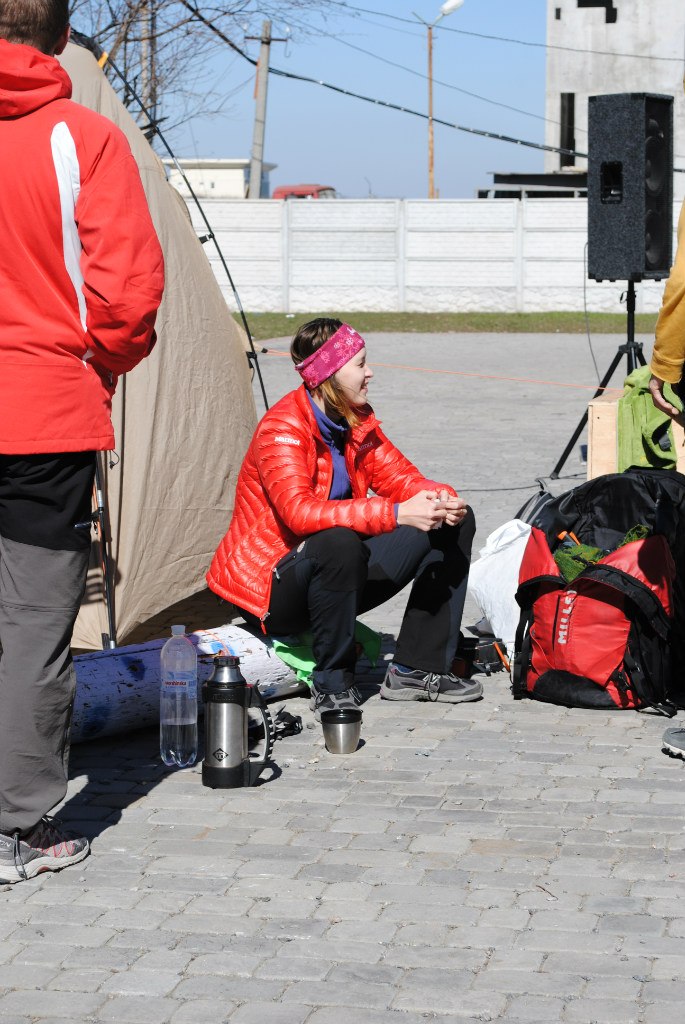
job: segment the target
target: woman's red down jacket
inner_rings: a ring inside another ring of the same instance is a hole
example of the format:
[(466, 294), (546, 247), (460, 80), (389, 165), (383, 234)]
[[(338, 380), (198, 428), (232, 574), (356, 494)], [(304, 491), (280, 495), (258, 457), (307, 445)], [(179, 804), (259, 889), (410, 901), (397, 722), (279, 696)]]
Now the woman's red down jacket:
[[(206, 577), (209, 587), (221, 597), (263, 619), (269, 606), (273, 568), (282, 557), (308, 535), (333, 527), (346, 527), (368, 537), (392, 531), (396, 526), (394, 507), (423, 489), (442, 489), (454, 495), (454, 488), (425, 479), (415, 466), (388, 440), (372, 410), (366, 406), (359, 425), (352, 429), (345, 453), (353, 497), (346, 500), (328, 500), (334, 467), (328, 446), (321, 437), (306, 391), (303, 385), (280, 400), (259, 422), (241, 468), (237, 484), (234, 512), (228, 532), (219, 545)], [(366, 497), (370, 489), (376, 496)]]

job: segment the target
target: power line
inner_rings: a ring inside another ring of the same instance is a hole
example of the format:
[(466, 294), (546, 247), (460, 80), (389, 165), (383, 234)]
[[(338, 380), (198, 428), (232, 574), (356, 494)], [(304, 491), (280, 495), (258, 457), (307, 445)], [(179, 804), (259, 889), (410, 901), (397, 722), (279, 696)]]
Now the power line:
[[(338, 86), (310, 77), (289, 72), (273, 67), (268, 70), (273, 74), (291, 79), (318, 85), (329, 90), (386, 108), (391, 109), (415, 116), (425, 120), (429, 120), (428, 114), (388, 101), (366, 96)], [(495, 140), (504, 141), (525, 147), (577, 157), (587, 158), (587, 154), (564, 148), (538, 143), (484, 130), (472, 128), (444, 120), (433, 116), (432, 121), (437, 124), (470, 134)]]
[[(497, 101), (449, 83), (433, 78), (434, 83), (489, 104), (514, 112), (540, 120), (550, 124), (558, 125), (559, 122), (546, 118), (541, 115)], [(405, 71), (426, 81), (428, 80), (428, 76), (407, 66), (383, 57), (337, 36), (330, 34), (324, 34), (341, 44), (398, 69)]]
[[(366, 96), (321, 80), (269, 66), (269, 73), (289, 79), (317, 85), (326, 89), (382, 107), (411, 115), (429, 121), (428, 114), (388, 101)], [(433, 123), (479, 137), (506, 142), (520, 146), (563, 155), (588, 159), (588, 154), (574, 150), (544, 144), (461, 125), (438, 118), (432, 117)], [(181, 0), (184, 6), (196, 16), (205, 26), (254, 67), (259, 63), (246, 53), (207, 18), (188, 0)], [(673, 168), (674, 172), (685, 173), (685, 168)]]
[[(607, 51), (565, 46), (556, 44), (551, 44), (475, 32), (456, 28), (441, 23), (434, 26), (437, 30), (483, 39), (531, 47), (602, 56), (671, 62), (683, 64), (682, 58), (614, 51)], [(403, 17), (352, 5), (342, 0), (333, 0), (338, 6), (351, 11), (379, 16), (409, 24), (416, 24), (413, 19)]]
[(513, 38), (502, 37), (458, 29), (451, 26), (436, 26), (439, 30), (487, 40), (504, 42), (513, 44), (545, 49), (598, 56), (614, 57), (675, 63), (682, 65), (682, 58), (645, 54), (598, 50), (521, 40)]
[[(432, 120), (436, 124), (469, 134), (548, 152), (552, 152), (583, 159), (588, 159), (587, 153), (569, 149), (530, 141), (497, 133), (465, 126), (433, 116)], [(387, 101), (363, 95), (329, 83), (307, 76), (285, 71), (271, 66), (269, 72), (278, 76), (317, 85), (326, 89), (379, 106), (411, 115), (426, 120), (430, 120), (428, 114)], [(685, 168), (674, 168), (673, 173), (685, 173)]]
[[(423, 37), (423, 27), (419, 21), (408, 21), (413, 27), (413, 31), (407, 29), (401, 28), (396, 25), (390, 25), (366, 18), (360, 17), (355, 20), (366, 25), (370, 25), (381, 28), (385, 31), (390, 31), (418, 39)], [(318, 30), (320, 34), (322, 30)], [(388, 17), (386, 14), (384, 17)], [(406, 19), (400, 19), (403, 21)]]
[[(379, 106), (408, 114), (429, 121), (428, 115), (392, 102), (366, 96), (321, 80), (269, 66), (269, 73), (289, 79), (314, 84), (332, 91)], [(466, 127), (434, 117), (431, 120), (436, 124), (478, 136), (540, 150), (559, 153), (563, 155), (586, 158), (587, 154), (572, 150), (529, 141), (484, 130)], [(257, 61), (246, 53), (207, 18), (202, 13), (190, 0), (181, 0), (182, 4), (190, 11), (210, 30), (253, 66), (257, 67)]]

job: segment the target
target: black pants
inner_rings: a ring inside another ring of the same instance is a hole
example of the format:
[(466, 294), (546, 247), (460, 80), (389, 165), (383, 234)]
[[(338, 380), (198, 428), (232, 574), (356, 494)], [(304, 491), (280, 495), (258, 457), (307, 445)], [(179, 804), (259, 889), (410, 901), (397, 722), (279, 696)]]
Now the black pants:
[(462, 525), (427, 532), (401, 525), (391, 533), (365, 538), (346, 528), (329, 529), (312, 535), (281, 559), (274, 571), (271, 600), (265, 624), (268, 633), (278, 636), (311, 630), (316, 667), (312, 676), (318, 690), (337, 693), (353, 685), (356, 654), (354, 632), (356, 616), (389, 600), (413, 580), (396, 647), (395, 661), (410, 667), (433, 672), (449, 671), (458, 643), (468, 577), (471, 547), (475, 530), (475, 518), (470, 508)]
[(90, 519), (95, 461), (94, 452), (39, 455), (0, 455), (0, 735), (0, 831), (27, 830), (63, 798), (67, 787), (70, 718), (76, 682), (70, 650), (73, 628), (83, 594), (90, 551)]

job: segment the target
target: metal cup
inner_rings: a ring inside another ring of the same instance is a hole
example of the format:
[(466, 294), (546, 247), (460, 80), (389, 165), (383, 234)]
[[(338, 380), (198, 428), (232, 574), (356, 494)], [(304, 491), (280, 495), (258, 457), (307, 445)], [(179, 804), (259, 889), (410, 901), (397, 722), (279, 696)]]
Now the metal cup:
[(331, 753), (340, 754), (348, 754), (356, 751), (360, 738), (362, 718), (362, 711), (358, 708), (342, 708), (333, 710), (325, 710), (321, 712), (321, 722), (326, 749)]

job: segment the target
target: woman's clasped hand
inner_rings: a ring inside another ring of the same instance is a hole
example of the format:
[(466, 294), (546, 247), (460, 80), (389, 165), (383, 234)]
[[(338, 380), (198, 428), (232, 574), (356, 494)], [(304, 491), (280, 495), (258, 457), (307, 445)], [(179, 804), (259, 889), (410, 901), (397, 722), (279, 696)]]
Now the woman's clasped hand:
[(468, 508), (467, 503), (457, 496), (452, 496), (445, 491), (422, 490), (405, 501), (399, 504), (397, 519), (398, 525), (408, 525), (423, 531), (437, 529), (444, 525), (452, 526), (459, 525), (467, 515)]

